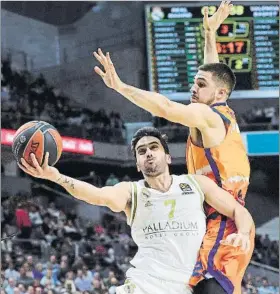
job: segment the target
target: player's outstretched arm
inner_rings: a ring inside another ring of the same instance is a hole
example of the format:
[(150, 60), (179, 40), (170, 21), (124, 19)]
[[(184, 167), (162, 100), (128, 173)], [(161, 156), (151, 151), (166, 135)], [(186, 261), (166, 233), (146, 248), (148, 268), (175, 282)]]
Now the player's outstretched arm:
[(160, 94), (139, 89), (135, 87), (126, 84), (122, 82), (117, 74), (114, 66), (111, 60), (109, 53), (103, 54), (102, 50), (98, 48), (98, 53), (94, 51), (94, 56), (100, 63), (104, 67), (104, 71), (96, 66), (94, 69), (97, 74), (100, 75), (107, 87), (111, 88), (115, 90), (133, 103), (146, 110), (156, 116), (162, 117), (170, 121), (190, 127), (194, 127), (202, 130), (208, 127), (217, 128), (218, 125), (222, 129), (224, 129), (224, 125), (219, 115), (212, 111), (208, 105), (196, 103), (185, 105), (171, 101), (166, 97)]
[(198, 183), (201, 189), (205, 196), (205, 200), (208, 204), (214, 208), (220, 213), (234, 220), (237, 228), (237, 233), (229, 235), (223, 243), (223, 244), (237, 246), (241, 245), (242, 249), (249, 252), (250, 246), (250, 233), (252, 229), (254, 223), (251, 215), (248, 210), (236, 201), (231, 194), (221, 188), (212, 180), (205, 176), (196, 175), (193, 176)]
[(204, 64), (213, 63), (219, 63), (219, 59), (216, 44), (216, 33), (218, 29), (220, 26), (228, 16), (233, 5), (229, 3), (232, 1), (222, 1), (217, 11), (209, 18), (208, 15), (208, 7), (205, 8), (204, 11), (203, 25), (205, 34), (204, 58)]
[(93, 205), (106, 206), (113, 211), (117, 212), (124, 211), (128, 202), (131, 197), (131, 190), (130, 183), (124, 182), (118, 184), (112, 187), (107, 187), (99, 188), (94, 186), (90, 184), (67, 176), (62, 174), (54, 167), (49, 166), (48, 163), (49, 154), (47, 153), (45, 158), (45, 162), (41, 168), (34, 154), (31, 154), (31, 157), (34, 167), (30, 165), (23, 159), (21, 159), (21, 165), (19, 165), (22, 170), (28, 174), (34, 177), (40, 178), (52, 181), (60, 185), (66, 189), (72, 196), (78, 199), (86, 202)]

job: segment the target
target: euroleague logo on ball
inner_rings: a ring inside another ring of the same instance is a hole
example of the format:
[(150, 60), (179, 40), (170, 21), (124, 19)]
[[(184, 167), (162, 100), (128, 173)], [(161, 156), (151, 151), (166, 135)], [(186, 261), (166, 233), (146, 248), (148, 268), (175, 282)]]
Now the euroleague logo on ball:
[(26, 137), (22, 135), (19, 140), (21, 142), (19, 143), (24, 143), (26, 141)]

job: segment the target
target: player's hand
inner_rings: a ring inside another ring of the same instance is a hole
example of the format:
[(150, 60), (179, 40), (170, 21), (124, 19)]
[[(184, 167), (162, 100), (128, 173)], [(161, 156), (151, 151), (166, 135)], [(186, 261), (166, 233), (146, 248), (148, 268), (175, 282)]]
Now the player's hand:
[(47, 151), (44, 162), (42, 166), (40, 166), (34, 154), (32, 152), (30, 155), (34, 167), (29, 164), (22, 158), (21, 159), (21, 164), (18, 164), (21, 169), (28, 174), (34, 177), (49, 180), (55, 181), (59, 176), (59, 171), (55, 168), (51, 166), (48, 165), (49, 155)]
[(107, 87), (111, 88), (117, 91), (120, 89), (123, 84), (116, 72), (115, 68), (112, 61), (111, 60), (109, 52), (107, 52), (105, 56), (100, 48), (99, 47), (98, 52), (93, 52), (93, 54), (103, 67), (105, 71), (103, 71), (97, 66), (94, 67), (95, 72), (102, 78)]
[(235, 233), (228, 235), (225, 240), (221, 240), (220, 243), (220, 244), (228, 246), (238, 247), (240, 246), (242, 250), (246, 253), (249, 252), (251, 244), (250, 243), (250, 234), (248, 233)]
[(203, 26), (205, 31), (211, 31), (216, 32), (217, 30), (224, 21), (228, 16), (230, 13), (231, 9), (233, 6), (233, 5), (229, 3), (232, 1), (222, 1), (217, 11), (209, 18), (208, 15), (208, 7), (205, 8), (204, 11)]

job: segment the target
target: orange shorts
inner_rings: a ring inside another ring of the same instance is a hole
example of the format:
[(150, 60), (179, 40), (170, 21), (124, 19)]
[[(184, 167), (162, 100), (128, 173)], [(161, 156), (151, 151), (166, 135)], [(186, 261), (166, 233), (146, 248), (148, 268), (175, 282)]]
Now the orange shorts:
[(206, 235), (204, 237), (197, 262), (190, 281), (190, 285), (194, 286), (199, 282), (204, 279), (207, 273), (216, 279), (228, 294), (241, 294), (241, 283), (247, 267), (251, 259), (254, 248), (255, 227), (252, 228), (250, 235), (251, 246), (249, 252), (245, 254), (240, 247), (235, 247), (223, 245), (220, 244), (220, 240), (225, 239), (229, 234), (236, 233), (237, 231), (234, 221), (224, 216), (214, 213), (212, 218), (208, 218)]

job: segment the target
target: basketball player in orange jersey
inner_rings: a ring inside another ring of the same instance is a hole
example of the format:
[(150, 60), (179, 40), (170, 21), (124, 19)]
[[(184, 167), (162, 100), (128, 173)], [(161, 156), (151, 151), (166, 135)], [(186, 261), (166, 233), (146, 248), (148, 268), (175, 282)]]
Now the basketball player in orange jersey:
[[(100, 75), (107, 86), (115, 90), (132, 102), (156, 116), (162, 117), (170, 121), (190, 127), (190, 134), (187, 144), (186, 157), (189, 173), (194, 174), (203, 174), (214, 180), (219, 186), (230, 192), (233, 197), (243, 205), (249, 183), (250, 169), (248, 158), (246, 152), (234, 113), (227, 105), (227, 101), (235, 85), (236, 79), (234, 74), (228, 66), (219, 62), (216, 46), (216, 31), (229, 14), (231, 7), (230, 1), (223, 1), (217, 11), (212, 17), (208, 18), (208, 9), (205, 9), (203, 22), (205, 33), (204, 65), (199, 68), (194, 80), (194, 84), (191, 89), (191, 103), (187, 106), (172, 101), (160, 94), (139, 89), (122, 82), (118, 76), (108, 53), (104, 55), (100, 48), (94, 55), (104, 68), (103, 72), (99, 67), (95, 67), (95, 72)], [(194, 293), (206, 293), (217, 294), (221, 293), (236, 294), (241, 294), (241, 282), (252, 255), (253, 247), (246, 255), (238, 249), (226, 246), (225, 238), (230, 234), (236, 232), (236, 227), (230, 219), (218, 213), (209, 206), (205, 206), (207, 218), (207, 232), (204, 238), (199, 257), (193, 274), (190, 280), (190, 285), (194, 287)], [(252, 244), (254, 244), (255, 226), (245, 234), (250, 235)]]

